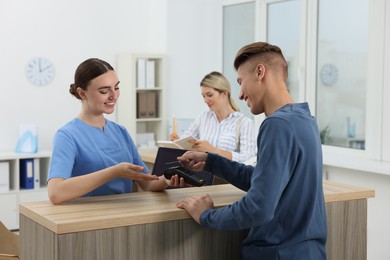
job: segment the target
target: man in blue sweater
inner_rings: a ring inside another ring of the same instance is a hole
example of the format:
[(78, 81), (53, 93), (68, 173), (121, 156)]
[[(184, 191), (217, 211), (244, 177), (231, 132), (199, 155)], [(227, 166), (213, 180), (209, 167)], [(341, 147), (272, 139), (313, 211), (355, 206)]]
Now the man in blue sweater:
[(177, 203), (177, 207), (185, 209), (202, 226), (222, 230), (236, 230), (249, 229), (249, 233), (242, 245), (242, 254), (244, 259), (282, 259), (295, 260), (310, 259), (317, 260), (326, 259), (326, 241), (327, 235), (326, 216), (322, 182), (322, 153), (319, 133), (315, 118), (312, 117), (307, 103), (294, 103), (286, 88), (286, 82), (288, 73), (287, 64), (279, 47), (263, 42), (258, 42), (242, 47), (237, 54), (234, 63), (238, 76), (237, 80), (240, 86), (240, 99), (245, 100), (252, 113), (256, 115), (265, 113), (266, 118), (261, 125), (257, 140), (258, 151), (256, 167), (248, 166), (224, 158), (212, 153), (188, 152), (178, 158), (185, 167), (197, 170), (203, 169), (218, 175), (237, 187), (247, 192), (241, 200), (222, 208), (214, 209), (213, 201), (208, 195), (185, 198)]

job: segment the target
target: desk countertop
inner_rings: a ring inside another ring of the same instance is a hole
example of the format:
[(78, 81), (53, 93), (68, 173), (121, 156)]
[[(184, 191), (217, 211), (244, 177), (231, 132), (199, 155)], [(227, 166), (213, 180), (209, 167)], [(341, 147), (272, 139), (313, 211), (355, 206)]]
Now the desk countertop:
[[(185, 210), (179, 209), (174, 205), (182, 198), (193, 195), (202, 195), (208, 193), (212, 198), (216, 207), (221, 207), (232, 203), (241, 199), (246, 193), (229, 184), (221, 185), (176, 189), (172, 189), (161, 192), (137, 192), (126, 194), (80, 198), (62, 205), (52, 205), (49, 201), (31, 202), (20, 204), (20, 213), (47, 228), (57, 234), (61, 234), (133, 225), (153, 223), (174, 220), (189, 219), (190, 215)], [(324, 181), (324, 188), (325, 200), (327, 203), (337, 201), (341, 201), (374, 197), (375, 194), (374, 190), (336, 183), (328, 181)]]
[(143, 161), (149, 163), (154, 163), (155, 161), (156, 156), (158, 148), (150, 148), (148, 149), (139, 149), (138, 151)]

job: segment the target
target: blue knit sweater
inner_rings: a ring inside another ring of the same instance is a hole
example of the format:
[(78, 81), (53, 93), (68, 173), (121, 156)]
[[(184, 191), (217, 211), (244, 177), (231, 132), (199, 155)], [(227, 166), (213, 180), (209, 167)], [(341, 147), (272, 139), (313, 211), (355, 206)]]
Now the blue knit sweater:
[(205, 169), (225, 179), (232, 184), (248, 193), (241, 200), (220, 209), (209, 209), (202, 213), (200, 221), (203, 226), (223, 230), (236, 230), (249, 229), (249, 233), (242, 245), (242, 254), (244, 259), (289, 259), (313, 259), (317, 260), (326, 259), (326, 241), (327, 235), (326, 216), (322, 182), (322, 152), (318, 128), (315, 120), (311, 115), (307, 103), (285, 105), (264, 120), (260, 128), (257, 143), (258, 147), (257, 164), (255, 168), (231, 161), (214, 154), (209, 153)]

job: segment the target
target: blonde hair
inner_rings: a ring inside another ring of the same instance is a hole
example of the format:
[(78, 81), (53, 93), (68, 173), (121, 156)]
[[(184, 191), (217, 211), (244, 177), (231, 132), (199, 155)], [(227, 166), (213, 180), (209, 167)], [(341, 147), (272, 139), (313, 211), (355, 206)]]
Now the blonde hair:
[(235, 102), (231, 96), (231, 87), (229, 82), (223, 74), (219, 72), (213, 71), (205, 76), (200, 83), (200, 86), (208, 87), (212, 88), (220, 93), (227, 92), (229, 98), (229, 102), (231, 106), (234, 111), (239, 111), (239, 109)]

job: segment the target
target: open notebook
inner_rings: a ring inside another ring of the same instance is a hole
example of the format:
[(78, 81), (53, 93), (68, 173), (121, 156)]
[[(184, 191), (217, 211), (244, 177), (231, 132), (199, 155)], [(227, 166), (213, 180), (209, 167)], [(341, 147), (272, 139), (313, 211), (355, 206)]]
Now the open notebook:
[(188, 136), (174, 141), (165, 141), (161, 140), (157, 141), (158, 146), (161, 147), (172, 148), (177, 149), (192, 150), (192, 145), (190, 141), (196, 141), (198, 140), (194, 137), (192, 136)]
[[(181, 164), (177, 161), (177, 157), (180, 156), (186, 152), (188, 150), (169, 148), (163, 147), (159, 147), (157, 153), (154, 165), (153, 167), (152, 174), (159, 176), (163, 175), (165, 170), (168, 168), (175, 166), (179, 166)], [(211, 185), (213, 180), (213, 175), (210, 173), (206, 171), (201, 171), (203, 172), (198, 172), (199, 177), (200, 176), (206, 181), (207, 185)]]

